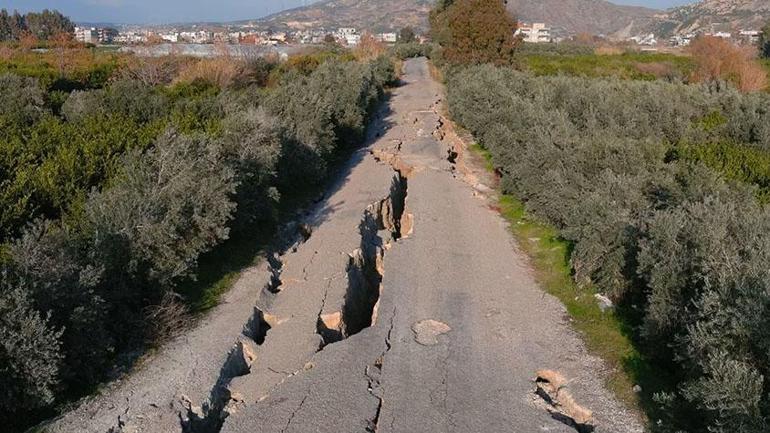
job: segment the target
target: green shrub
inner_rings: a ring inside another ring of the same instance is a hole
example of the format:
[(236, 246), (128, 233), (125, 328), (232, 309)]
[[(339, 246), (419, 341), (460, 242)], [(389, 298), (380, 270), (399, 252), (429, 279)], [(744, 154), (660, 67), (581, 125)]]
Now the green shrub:
[(236, 220), (236, 229), (244, 229), (256, 221), (270, 221), (275, 217), (274, 212), (279, 198), (279, 194), (275, 185), (276, 167), (283, 144), (283, 132), (277, 119), (269, 116), (261, 109), (251, 109), (244, 112), (232, 113), (224, 121), (220, 151), (226, 164), (233, 170), (237, 185), (236, 198), (238, 205)]
[(7, 118), (9, 123), (13, 123), (21, 125), (28, 125), (33, 123), (40, 118), (42, 114), (46, 111), (44, 107), (44, 95), (42, 90), (35, 79), (25, 78), (12, 74), (1, 74), (0, 80), (0, 116)]
[(62, 332), (51, 328), (48, 318), (36, 311), (29, 297), (28, 289), (19, 281), (14, 281), (5, 273), (0, 280), (0, 365), (3, 373), (0, 377), (0, 388), (4, 391), (0, 392), (0, 420), (5, 426), (17, 423), (11, 417), (13, 410), (33, 410), (53, 403), (56, 389), (59, 383), (59, 365), (61, 361), (60, 345), (59, 338)]
[(625, 79), (653, 81), (661, 79), (665, 81), (676, 82), (682, 82), (687, 80), (694, 66), (690, 57), (655, 53), (627, 53), (612, 55), (595, 55), (592, 50), (581, 47), (571, 48), (562, 44), (556, 44), (551, 52), (546, 48), (537, 48), (530, 46), (539, 44), (523, 44), (522, 48), (517, 51), (517, 57), (522, 68), (536, 75), (545, 76), (563, 75), (587, 77), (593, 78), (600, 77), (614, 77)]
[(517, 56), (548, 55), (557, 56), (594, 55), (594, 48), (590, 46), (571, 43), (567, 42), (561, 43), (534, 43), (524, 42), (518, 46)]
[(146, 266), (150, 278), (166, 286), (182, 276), (188, 275), (194, 268), (198, 256), (226, 238), (228, 234), (227, 224), (236, 206), (229, 198), (235, 191), (234, 173), (225, 166), (213, 143), (200, 136), (180, 136), (169, 130), (145, 153), (133, 150), (124, 157), (123, 168), (108, 189), (90, 196), (84, 209), (90, 229), (102, 236), (116, 236), (124, 238), (132, 257), (131, 268)]
[(436, 46), (432, 44), (421, 44), (416, 42), (404, 43), (399, 42), (392, 47), (391, 50), (394, 56), (402, 60), (419, 57), (431, 57), (432, 53)]

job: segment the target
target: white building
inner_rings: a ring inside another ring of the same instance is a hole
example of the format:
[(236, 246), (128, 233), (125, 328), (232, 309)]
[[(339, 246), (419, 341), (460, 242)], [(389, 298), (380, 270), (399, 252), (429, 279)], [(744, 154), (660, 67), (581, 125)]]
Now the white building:
[(95, 44), (98, 42), (98, 33), (96, 28), (89, 28), (75, 27), (75, 39), (80, 42), (84, 43), (88, 43)]
[(752, 44), (756, 44), (759, 42), (763, 32), (756, 30), (741, 30), (739, 34), (740, 38), (745, 41)]
[(354, 46), (359, 44), (361, 40), (361, 36), (357, 34), (352, 34), (350, 35), (346, 35), (344, 39), (345, 39), (346, 44), (350, 46)]
[(382, 33), (378, 35), (378, 39), (383, 42), (388, 43), (396, 43), (398, 38), (398, 37), (396, 33)]
[(273, 33), (269, 35), (269, 40), (281, 43), (285, 43), (288, 39), (288, 35), (284, 32), (276, 32), (278, 33)]
[(529, 24), (521, 23), (515, 34), (522, 37), (525, 42), (538, 43), (546, 43), (552, 41), (551, 32), (551, 28), (542, 23), (537, 23)]
[(669, 44), (673, 46), (689, 46), (694, 39), (695, 39), (697, 35), (693, 33), (682, 35), (675, 35), (669, 39)]
[(124, 33), (120, 33), (117, 37), (114, 38), (114, 42), (121, 44), (132, 44), (143, 43), (147, 42), (147, 35), (141, 33), (135, 32), (128, 32)]
[(712, 33), (706, 33), (707, 36), (712, 36), (725, 39), (731, 39), (733, 35), (729, 32), (721, 31), (718, 32)]
[(213, 40), (213, 32), (207, 31), (189, 31), (187, 32), (181, 32), (179, 35), (179, 39), (183, 40), (183, 41), (197, 44), (208, 43)]
[(658, 42), (654, 34), (650, 33), (650, 34), (638, 36), (635, 36), (629, 39), (631, 40), (639, 45), (646, 46), (657, 46)]
[(172, 43), (176, 43), (179, 42), (179, 34), (177, 33), (161, 33), (163, 34), (159, 34), (160, 38), (164, 41)]
[(356, 28), (339, 28), (337, 31), (337, 35), (341, 37), (342, 38), (344, 38), (349, 35), (354, 35), (358, 34), (358, 32)]
[(347, 45), (352, 46), (360, 44), (361, 37), (356, 28), (339, 28), (335, 33), (335, 37), (339, 40), (344, 41)]

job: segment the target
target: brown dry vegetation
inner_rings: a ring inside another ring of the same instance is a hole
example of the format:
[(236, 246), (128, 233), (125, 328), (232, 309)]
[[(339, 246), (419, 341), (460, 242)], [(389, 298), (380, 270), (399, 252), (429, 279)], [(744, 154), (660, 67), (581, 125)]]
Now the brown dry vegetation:
[(660, 62), (656, 62), (646, 63), (639, 62), (635, 64), (635, 67), (640, 73), (653, 76), (657, 78), (662, 78), (672, 76), (676, 73), (675, 69), (669, 64)]
[(627, 51), (623, 48), (616, 46), (606, 44), (599, 46), (595, 49), (595, 55), (619, 55), (623, 54)]
[(370, 33), (365, 33), (361, 38), (360, 42), (354, 51), (356, 58), (363, 61), (373, 60), (382, 55), (388, 50), (385, 44), (378, 40)]
[(756, 58), (756, 50), (751, 47), (739, 47), (721, 38), (707, 36), (703, 36), (694, 41), (689, 50), (694, 60), (696, 67), (692, 77), (693, 81), (700, 82), (707, 82), (717, 80), (726, 80), (731, 82), (743, 92), (750, 92), (764, 90), (767, 86), (767, 73)]
[(213, 58), (202, 59), (184, 64), (179, 71), (174, 83), (190, 83), (196, 81), (203, 81), (215, 85), (220, 88), (225, 88), (230, 86), (241, 73), (243, 66), (243, 62), (228, 55), (224, 55)]
[(189, 57), (169, 56), (163, 56), (161, 57), (132, 57), (128, 59), (125, 65), (119, 72), (119, 76), (124, 79), (136, 80), (146, 85), (153, 85), (170, 84), (177, 76), (181, 69), (189, 67), (195, 60)]

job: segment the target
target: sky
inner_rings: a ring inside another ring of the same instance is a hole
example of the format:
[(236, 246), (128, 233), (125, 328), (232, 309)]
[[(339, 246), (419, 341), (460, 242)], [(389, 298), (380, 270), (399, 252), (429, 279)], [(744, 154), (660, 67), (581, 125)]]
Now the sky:
[[(57, 9), (77, 22), (144, 23), (159, 23), (205, 21), (230, 21), (257, 18), (286, 9), (313, 2), (315, 0), (0, 0), (0, 9), (17, 10), (24, 12), (46, 8)], [(692, 0), (611, 0), (615, 3), (638, 5), (657, 8), (665, 8), (692, 2)]]

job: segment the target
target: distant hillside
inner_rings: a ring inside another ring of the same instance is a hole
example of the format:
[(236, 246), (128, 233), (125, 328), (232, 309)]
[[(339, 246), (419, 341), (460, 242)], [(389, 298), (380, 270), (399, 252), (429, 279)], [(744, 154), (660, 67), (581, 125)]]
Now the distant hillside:
[(618, 5), (602, 0), (509, 0), (509, 9), (515, 13), (520, 20), (529, 22), (533, 21), (546, 23), (552, 26), (564, 28), (570, 33), (578, 33), (582, 32), (620, 36), (627, 36), (635, 34), (639, 29), (644, 28), (650, 25), (655, 14), (660, 12), (653, 9)]
[(770, 0), (704, 0), (693, 4), (672, 9), (657, 17), (653, 31), (661, 35), (682, 34), (703, 31), (733, 31), (745, 29), (759, 29), (770, 20)]
[[(323, 0), (312, 5), (286, 11), (264, 18), (260, 23), (266, 26), (277, 28), (303, 29), (314, 27), (334, 28), (339, 27), (353, 27), (375, 31), (392, 30), (407, 26), (412, 26), (426, 31), (428, 27), (428, 14), (434, 2), (433, 0)], [(635, 29), (649, 26), (653, 15), (659, 11), (645, 8), (621, 6), (602, 0), (509, 0), (509, 8), (521, 21), (531, 21), (544, 22), (556, 27), (560, 27), (571, 33), (586, 32), (600, 34), (633, 33)]]
[(374, 31), (396, 30), (408, 26), (420, 29), (426, 30), (429, 12), (433, 4), (433, 0), (323, 0), (309, 6), (288, 10), (266, 17), (258, 22), (262, 25), (275, 28), (287, 28), (297, 30), (312, 28), (321, 28), (334, 29), (340, 27), (353, 27)]

